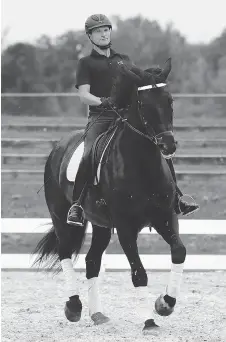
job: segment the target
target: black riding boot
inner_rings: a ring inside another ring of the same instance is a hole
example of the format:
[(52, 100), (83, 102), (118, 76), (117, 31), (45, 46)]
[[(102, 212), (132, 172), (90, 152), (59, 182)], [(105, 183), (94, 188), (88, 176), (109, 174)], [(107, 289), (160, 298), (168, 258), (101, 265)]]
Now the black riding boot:
[(183, 194), (177, 185), (176, 176), (173, 164), (172, 159), (166, 159), (167, 162), (174, 180), (176, 185), (176, 195), (175, 210), (176, 214), (182, 214), (183, 216), (186, 215), (190, 214), (198, 210), (199, 209), (199, 205), (194, 202), (195, 203), (191, 203), (191, 204), (186, 201), (182, 199)]
[(81, 204), (86, 192), (87, 184), (85, 184), (81, 194), (78, 200), (74, 202), (69, 210), (67, 217), (67, 223), (71, 225), (79, 226), (83, 226), (84, 224), (83, 208), (82, 208)]
[(81, 161), (75, 181), (73, 191), (73, 203), (70, 209), (69, 210), (67, 217), (67, 223), (71, 225), (79, 226), (83, 226), (84, 224), (84, 218), (82, 204), (87, 191), (88, 185), (87, 160), (83, 157), (82, 161)]

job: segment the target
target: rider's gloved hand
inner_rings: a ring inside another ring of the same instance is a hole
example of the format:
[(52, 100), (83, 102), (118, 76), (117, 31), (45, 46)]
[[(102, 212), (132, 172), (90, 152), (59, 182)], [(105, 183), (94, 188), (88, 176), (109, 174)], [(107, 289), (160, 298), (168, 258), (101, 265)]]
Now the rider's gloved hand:
[(101, 104), (100, 106), (107, 109), (111, 109), (115, 107), (115, 103), (114, 103), (112, 98), (110, 97), (101, 97), (100, 99), (102, 103)]

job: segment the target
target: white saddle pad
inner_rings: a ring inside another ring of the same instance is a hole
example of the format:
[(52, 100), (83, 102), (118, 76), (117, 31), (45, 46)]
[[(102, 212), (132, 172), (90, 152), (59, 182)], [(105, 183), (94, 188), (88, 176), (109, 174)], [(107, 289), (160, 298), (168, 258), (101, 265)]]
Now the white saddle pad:
[[(84, 142), (81, 142), (76, 149), (71, 158), (68, 165), (66, 173), (67, 178), (70, 182), (74, 182), (76, 177), (80, 162), (82, 158), (84, 151)], [(101, 164), (104, 154), (108, 146), (114, 135), (114, 133), (109, 140), (102, 154), (100, 161), (98, 165), (97, 174), (97, 180), (99, 183), (100, 178)], [(94, 184), (97, 184), (96, 179), (94, 180)]]
[(80, 162), (82, 158), (84, 151), (84, 142), (81, 142), (74, 152), (69, 162), (67, 169), (66, 175), (68, 180), (72, 182), (74, 182), (76, 177)]

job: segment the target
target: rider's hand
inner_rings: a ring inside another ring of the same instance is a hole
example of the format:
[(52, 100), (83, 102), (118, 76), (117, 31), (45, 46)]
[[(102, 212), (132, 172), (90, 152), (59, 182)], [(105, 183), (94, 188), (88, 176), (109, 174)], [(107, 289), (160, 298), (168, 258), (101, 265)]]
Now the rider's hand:
[(101, 100), (101, 104), (100, 106), (104, 108), (110, 109), (114, 107), (115, 104), (114, 103), (111, 97), (106, 97), (108, 98), (104, 97), (101, 97), (100, 100)]

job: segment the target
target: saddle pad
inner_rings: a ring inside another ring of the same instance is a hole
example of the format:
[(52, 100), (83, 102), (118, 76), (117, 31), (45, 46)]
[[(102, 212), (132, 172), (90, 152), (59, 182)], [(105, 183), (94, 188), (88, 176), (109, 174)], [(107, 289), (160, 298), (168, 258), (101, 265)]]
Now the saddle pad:
[(66, 175), (68, 180), (71, 182), (74, 182), (76, 177), (80, 162), (82, 158), (84, 151), (84, 142), (81, 142), (75, 150), (71, 158), (67, 167)]
[[(74, 182), (76, 177), (80, 162), (82, 158), (84, 151), (84, 142), (81, 142), (75, 150), (69, 162), (66, 173), (67, 178), (70, 182)], [(115, 129), (104, 149), (99, 162), (98, 164), (97, 173), (97, 181), (99, 182), (100, 179), (101, 163), (103, 159), (104, 154), (112, 139), (114, 135), (116, 130)], [(95, 178), (94, 184), (98, 184), (97, 183)]]

